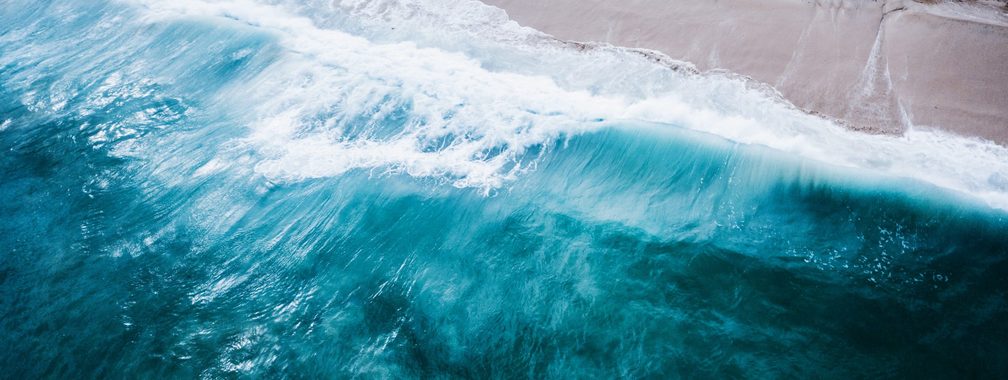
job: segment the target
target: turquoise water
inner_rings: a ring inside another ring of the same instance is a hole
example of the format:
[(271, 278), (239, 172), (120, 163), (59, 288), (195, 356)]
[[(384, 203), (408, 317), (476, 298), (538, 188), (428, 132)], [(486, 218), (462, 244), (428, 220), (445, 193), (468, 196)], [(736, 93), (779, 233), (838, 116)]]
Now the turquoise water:
[[(67, 377), (586, 378), (996, 378), (1007, 374), (1008, 213), (995, 207), (999, 173), (983, 177), (994, 190), (971, 193), (949, 189), (940, 168), (896, 175), (877, 168), (841, 165), (689, 128), (689, 119), (622, 117), (607, 110), (612, 102), (596, 98), (607, 91), (658, 91), (626, 85), (623, 77), (584, 84), (548, 70), (576, 52), (503, 53), (506, 43), (451, 29), (424, 29), (390, 16), (368, 19), (368, 8), (320, 9), (314, 3), (269, 5), (180, 2), (163, 10), (158, 2), (12, 2), (0, 9), (0, 196), (0, 327), (0, 366), (9, 378)], [(696, 100), (729, 115), (746, 105), (734, 95)], [(963, 171), (999, 170), (1003, 160)]]

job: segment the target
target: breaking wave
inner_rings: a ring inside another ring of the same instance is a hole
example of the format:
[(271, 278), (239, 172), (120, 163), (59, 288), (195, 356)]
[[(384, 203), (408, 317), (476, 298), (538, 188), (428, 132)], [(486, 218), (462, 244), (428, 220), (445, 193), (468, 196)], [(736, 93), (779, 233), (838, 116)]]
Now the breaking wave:
[(1005, 344), (983, 338), (1004, 335), (1008, 246), (1008, 148), (935, 131), (911, 130), (903, 136), (865, 136), (795, 109), (764, 88), (730, 74), (701, 74), (658, 53), (565, 43), (512, 23), (501, 10), (466, 0), (292, 1), (14, 1), (0, 10), (0, 141), (4, 199), (0, 241), (9, 251), (1, 266), (4, 367), (24, 376), (103, 376), (123, 372), (156, 376), (292, 375), (338, 377), (563, 377), (572, 376), (830, 377), (955, 374), (965, 364), (979, 374), (1004, 373)]

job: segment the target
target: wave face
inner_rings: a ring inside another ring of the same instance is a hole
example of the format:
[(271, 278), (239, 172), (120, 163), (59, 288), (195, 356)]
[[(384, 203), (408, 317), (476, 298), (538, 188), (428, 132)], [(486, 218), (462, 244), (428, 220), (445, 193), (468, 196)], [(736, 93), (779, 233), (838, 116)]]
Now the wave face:
[(0, 364), (11, 377), (133, 377), (599, 378), (622, 377), (757, 378), (996, 377), (1008, 374), (1008, 307), (1008, 154), (1002, 146), (915, 129), (903, 137), (861, 135), (792, 109), (767, 91), (728, 74), (697, 75), (656, 56), (609, 47), (568, 46), (510, 22), (501, 11), (472, 1), (47, 1), (7, 0), (0, 12), (0, 146), (1, 194), (0, 258)]

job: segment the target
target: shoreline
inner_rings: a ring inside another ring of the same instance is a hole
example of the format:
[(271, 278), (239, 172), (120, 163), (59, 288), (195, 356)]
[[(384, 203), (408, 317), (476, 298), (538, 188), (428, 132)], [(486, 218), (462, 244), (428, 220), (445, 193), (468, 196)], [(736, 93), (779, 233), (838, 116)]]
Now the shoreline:
[(699, 71), (726, 70), (770, 86), (799, 109), (837, 121), (848, 128), (870, 133), (901, 134), (910, 128), (923, 129), (935, 128), (1008, 146), (1008, 11), (1000, 2), (980, 1), (971, 3), (846, 0), (810, 3), (799, 0), (774, 0), (770, 3), (745, 0), (694, 3), (683, 0), (633, 0), (618, 5), (601, 0), (557, 0), (549, 2), (526, 0), (482, 0), (487, 4), (503, 9), (513, 21), (541, 31), (570, 44), (589, 46), (599, 43), (660, 52), (671, 59), (692, 63)]

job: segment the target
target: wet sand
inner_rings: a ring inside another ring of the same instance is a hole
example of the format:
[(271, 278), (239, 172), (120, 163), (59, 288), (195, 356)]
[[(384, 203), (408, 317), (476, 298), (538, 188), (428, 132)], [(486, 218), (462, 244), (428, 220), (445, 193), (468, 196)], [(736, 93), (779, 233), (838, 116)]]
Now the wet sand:
[(839, 0), (829, 1), (773, 0), (730, 0), (708, 1), (678, 0), (629, 0), (618, 2), (602, 0), (483, 0), (506, 11), (513, 20), (564, 40), (605, 42), (615, 45), (658, 50), (673, 58), (691, 62), (701, 70), (726, 69), (774, 86), (784, 97), (802, 109), (836, 119), (851, 128), (876, 133), (900, 133), (909, 128), (938, 128), (969, 136), (975, 136), (1008, 145), (1008, 12), (1002, 2), (939, 3), (927, 4), (910, 1)]

